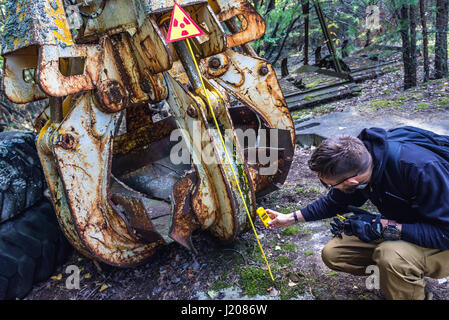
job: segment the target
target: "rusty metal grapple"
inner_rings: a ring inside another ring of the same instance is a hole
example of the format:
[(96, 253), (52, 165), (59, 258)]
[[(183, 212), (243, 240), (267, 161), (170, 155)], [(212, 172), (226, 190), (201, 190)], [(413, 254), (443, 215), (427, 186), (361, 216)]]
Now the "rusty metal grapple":
[[(202, 88), (184, 40), (167, 44), (165, 40), (174, 1), (165, 0), (6, 0), (7, 15), (2, 46), (4, 61), (4, 93), (14, 103), (27, 103), (41, 99), (48, 99), (49, 105), (35, 121), (35, 127), (39, 134), (36, 144), (60, 226), (71, 243), (84, 255), (115, 266), (134, 266), (152, 255), (158, 247), (174, 240), (192, 250), (191, 233), (198, 229), (207, 230), (218, 239), (228, 243), (249, 228), (248, 216), (244, 208), (244, 200), (254, 218), (256, 209), (256, 197), (276, 189), (286, 178), (292, 161), (294, 142), (294, 126), (272, 66), (257, 55), (248, 43), (261, 37), (265, 30), (265, 22), (247, 0), (177, 1), (205, 33), (191, 40), (193, 50), (205, 80), (206, 92)], [(226, 146), (232, 157), (230, 164), (223, 155), (224, 149), (206, 105), (206, 93), (210, 100), (221, 132), (226, 133)], [(231, 173), (231, 166), (238, 174), (243, 197), (239, 193)]]

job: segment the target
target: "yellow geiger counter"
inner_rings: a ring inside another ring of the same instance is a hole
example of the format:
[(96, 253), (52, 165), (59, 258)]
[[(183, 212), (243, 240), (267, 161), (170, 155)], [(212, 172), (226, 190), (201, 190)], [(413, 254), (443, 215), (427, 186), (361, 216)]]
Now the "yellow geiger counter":
[(268, 222), (272, 220), (266, 211), (263, 207), (259, 207), (256, 211), (258, 215), (263, 223), (265, 227), (268, 227)]

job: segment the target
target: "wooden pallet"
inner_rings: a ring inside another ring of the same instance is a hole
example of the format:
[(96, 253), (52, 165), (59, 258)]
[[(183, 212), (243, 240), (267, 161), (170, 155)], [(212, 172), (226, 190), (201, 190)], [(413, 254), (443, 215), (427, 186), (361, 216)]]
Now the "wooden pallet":
[(350, 75), (352, 80), (343, 79), (333, 75), (333, 71), (312, 66), (303, 66), (297, 69), (289, 79), (302, 79), (303, 88), (301, 90), (291, 82), (287, 80), (289, 77), (281, 79), (279, 82), (284, 94), (288, 108), (292, 111), (307, 108), (353, 96), (360, 92), (362, 88), (357, 84), (364, 81), (375, 78), (398, 69), (400, 62), (397, 57), (388, 60), (380, 61), (374, 61), (365, 56), (355, 56), (344, 60), (351, 69)]

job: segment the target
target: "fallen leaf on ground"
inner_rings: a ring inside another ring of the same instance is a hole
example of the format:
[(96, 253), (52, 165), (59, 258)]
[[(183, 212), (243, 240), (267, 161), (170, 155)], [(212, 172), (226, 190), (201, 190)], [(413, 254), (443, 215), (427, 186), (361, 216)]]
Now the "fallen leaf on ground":
[(291, 280), (289, 280), (288, 286), (291, 287), (298, 285), (297, 284), (297, 283)]
[(189, 270), (188, 268), (187, 273), (188, 278), (193, 279), (191, 278), (195, 277), (194, 271), (190, 269)]
[(107, 284), (103, 284), (100, 289), (100, 292), (102, 292), (108, 288), (109, 286)]
[(279, 293), (279, 291), (275, 288), (273, 287), (270, 292), (270, 296), (273, 297), (277, 296)]

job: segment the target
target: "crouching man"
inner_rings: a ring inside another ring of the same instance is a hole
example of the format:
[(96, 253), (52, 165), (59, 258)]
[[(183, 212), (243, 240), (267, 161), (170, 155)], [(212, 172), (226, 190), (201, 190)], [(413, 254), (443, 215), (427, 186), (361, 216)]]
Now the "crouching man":
[[(327, 139), (320, 144), (313, 153), (309, 162), (310, 169), (315, 172), (323, 185), (330, 189), (327, 195), (299, 210), (286, 215), (272, 210), (266, 209), (272, 219), (268, 228), (283, 227), (296, 223), (335, 217), (330, 229), (334, 236), (322, 250), (322, 260), (331, 269), (356, 275), (365, 275), (367, 266), (377, 264), (380, 274), (380, 287), (388, 299), (425, 299), (425, 277), (442, 278), (449, 276), (449, 137), (437, 135), (431, 132), (411, 127), (403, 127), (388, 131), (378, 128), (364, 129), (357, 138), (349, 136), (339, 136)], [(381, 215), (372, 214), (359, 209), (368, 199), (377, 207)], [(356, 214), (341, 219), (334, 216), (352, 211)]]

